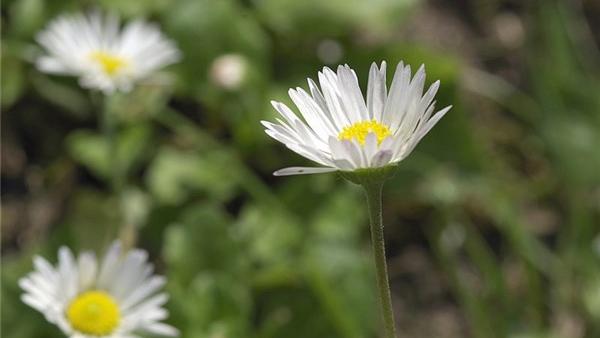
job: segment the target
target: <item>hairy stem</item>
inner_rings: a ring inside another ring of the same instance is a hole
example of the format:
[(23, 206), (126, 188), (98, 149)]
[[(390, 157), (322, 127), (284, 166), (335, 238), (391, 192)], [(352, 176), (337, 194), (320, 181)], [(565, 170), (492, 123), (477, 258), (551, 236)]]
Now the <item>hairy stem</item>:
[(370, 219), (371, 239), (375, 261), (378, 291), (379, 302), (381, 309), (384, 324), (385, 338), (396, 338), (396, 331), (390, 291), (388, 274), (387, 270), (385, 253), (384, 230), (382, 220), (382, 193), (383, 183), (379, 182), (374, 182), (363, 184), (366, 193)]

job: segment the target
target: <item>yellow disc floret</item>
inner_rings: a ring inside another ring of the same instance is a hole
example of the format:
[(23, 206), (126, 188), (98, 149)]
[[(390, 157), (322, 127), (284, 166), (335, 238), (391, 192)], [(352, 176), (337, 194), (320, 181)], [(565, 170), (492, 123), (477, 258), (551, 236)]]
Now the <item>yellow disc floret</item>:
[(88, 291), (79, 295), (72, 301), (67, 310), (67, 317), (72, 328), (82, 333), (97, 336), (109, 335), (117, 326), (120, 320), (120, 312), (118, 306), (113, 298), (108, 293), (101, 291)]
[(97, 51), (90, 54), (90, 58), (94, 61), (100, 64), (101, 67), (106, 74), (110, 76), (113, 76), (122, 69), (127, 66), (127, 61), (121, 57), (101, 51)]
[(351, 125), (342, 129), (338, 136), (338, 140), (350, 140), (355, 139), (362, 145), (364, 145), (366, 138), (369, 133), (373, 133), (376, 135), (378, 144), (379, 144), (387, 137), (391, 135), (389, 128), (385, 125), (373, 119), (374, 120), (358, 122)]

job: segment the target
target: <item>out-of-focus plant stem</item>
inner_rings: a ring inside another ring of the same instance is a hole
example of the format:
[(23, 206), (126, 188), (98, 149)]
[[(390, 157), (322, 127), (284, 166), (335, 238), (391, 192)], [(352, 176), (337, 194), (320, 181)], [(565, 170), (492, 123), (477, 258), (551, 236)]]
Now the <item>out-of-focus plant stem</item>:
[(125, 249), (133, 247), (137, 239), (136, 226), (126, 221), (124, 216), (125, 212), (122, 199), (123, 197), (123, 188), (125, 183), (125, 179), (123, 171), (119, 162), (117, 124), (112, 107), (112, 96), (104, 95), (102, 97), (100, 110), (101, 118), (101, 128), (107, 144), (106, 149), (108, 170), (107, 171), (109, 185), (111, 193), (115, 195), (118, 201), (118, 209), (119, 215), (118, 219), (122, 221), (121, 228), (119, 236)]
[(107, 148), (108, 175), (109, 185), (113, 192), (118, 191), (120, 182), (119, 175), (118, 160), (116, 155), (117, 149), (116, 134), (116, 122), (112, 112), (111, 112), (110, 97), (104, 95), (102, 102), (101, 113), (101, 126), (102, 132), (106, 140)]

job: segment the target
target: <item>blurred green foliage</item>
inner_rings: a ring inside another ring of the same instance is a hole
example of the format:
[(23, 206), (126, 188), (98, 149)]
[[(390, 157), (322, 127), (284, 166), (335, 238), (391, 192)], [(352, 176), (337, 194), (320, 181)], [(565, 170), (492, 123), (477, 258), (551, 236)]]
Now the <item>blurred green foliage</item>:
[[(168, 276), (170, 323), (181, 329), (183, 337), (375, 337), (379, 326), (363, 196), (335, 174), (274, 179), (270, 174), (274, 169), (307, 162), (264, 135), (258, 121), (275, 117), (270, 99), (287, 102), (286, 89), (304, 85), (323, 64), (349, 63), (356, 71), (364, 88), (371, 61), (387, 60), (391, 67), (398, 61), (427, 65), (429, 83), (441, 78), (438, 106), (455, 106), (400, 168), (385, 190), (384, 213), (394, 300), (401, 337), (556, 338), (599, 337), (600, 333), (600, 71), (598, 21), (600, 6), (589, 1), (582, 8), (564, 1), (471, 1), (449, 2), (401, 1), (181, 0), (77, 1), (7, 0), (2, 3), (2, 331), (10, 338), (61, 337), (60, 331), (44, 321), (42, 315), (20, 303), (17, 280), (31, 269), (31, 258), (36, 253), (55, 261), (58, 245), (100, 250), (121, 233), (120, 225), (132, 225), (138, 232), (138, 245), (150, 251), (159, 272)], [(98, 7), (119, 13), (125, 19), (144, 17), (156, 21), (181, 49), (184, 59), (126, 95), (115, 96), (108, 105), (117, 127), (113, 155), (100, 127), (98, 98), (77, 86), (76, 80), (39, 73), (30, 62), (37, 52), (34, 34), (59, 13)], [(242, 60), (241, 81), (225, 87), (215, 60), (232, 53)], [(118, 193), (113, 192), (109, 178), (113, 162), (118, 164)]]

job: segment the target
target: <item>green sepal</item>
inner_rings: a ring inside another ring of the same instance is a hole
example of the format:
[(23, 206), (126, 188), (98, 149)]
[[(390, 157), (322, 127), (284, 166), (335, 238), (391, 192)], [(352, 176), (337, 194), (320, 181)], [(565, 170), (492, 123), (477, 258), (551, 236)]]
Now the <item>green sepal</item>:
[(376, 184), (382, 184), (388, 179), (392, 177), (395, 173), (397, 166), (396, 164), (393, 164), (382, 167), (374, 168), (363, 168), (352, 171), (339, 171), (340, 176), (349, 181), (356, 184), (364, 186)]

